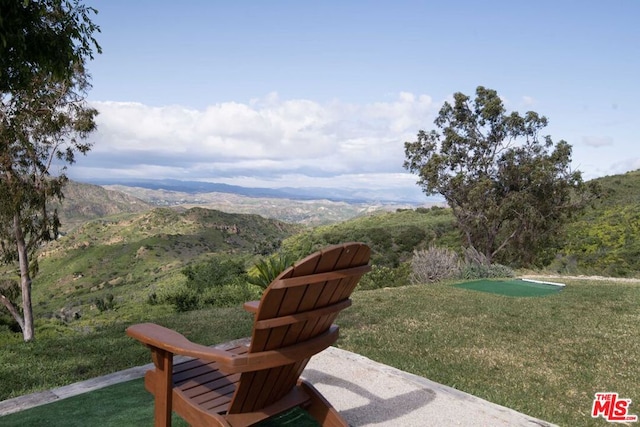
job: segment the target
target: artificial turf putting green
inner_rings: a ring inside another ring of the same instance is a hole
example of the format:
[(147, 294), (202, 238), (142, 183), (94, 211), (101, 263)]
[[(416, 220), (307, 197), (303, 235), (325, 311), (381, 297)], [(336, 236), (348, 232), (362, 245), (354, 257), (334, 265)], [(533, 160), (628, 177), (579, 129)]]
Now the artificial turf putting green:
[[(0, 417), (0, 427), (58, 427), (86, 427), (90, 426), (111, 427), (128, 427), (153, 426), (154, 403), (153, 396), (145, 390), (142, 378), (117, 384), (22, 411)], [(299, 408), (295, 408), (287, 412), (263, 421), (257, 426), (264, 427), (297, 426), (305, 427), (318, 426), (317, 422), (306, 412)], [(172, 419), (172, 426), (178, 427), (189, 425), (174, 413)]]
[(562, 286), (540, 283), (531, 282), (517, 279), (503, 280), (491, 280), (483, 279), (454, 285), (455, 287), (513, 297), (530, 297), (543, 296), (556, 293), (563, 289)]

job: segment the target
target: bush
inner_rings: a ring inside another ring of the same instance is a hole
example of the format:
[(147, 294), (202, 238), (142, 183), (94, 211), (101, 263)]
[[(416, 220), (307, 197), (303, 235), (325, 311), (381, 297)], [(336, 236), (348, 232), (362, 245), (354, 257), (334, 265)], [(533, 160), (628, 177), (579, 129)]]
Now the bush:
[(262, 289), (258, 286), (248, 283), (248, 276), (241, 261), (220, 257), (215, 257), (205, 262), (185, 267), (182, 272), (186, 278), (185, 282), (173, 288), (163, 295), (158, 295), (154, 292), (148, 296), (147, 303), (153, 305), (161, 302), (172, 304), (177, 312), (184, 312), (206, 307), (225, 307), (238, 305), (250, 300), (260, 299)]
[(232, 281), (237, 277), (246, 275), (243, 262), (239, 260), (227, 259), (223, 257), (215, 257), (207, 261), (194, 265), (190, 265), (184, 268), (181, 272), (187, 277), (187, 287), (198, 293), (201, 293), (212, 287), (225, 285)]
[(405, 286), (409, 284), (410, 266), (405, 263), (395, 268), (384, 266), (372, 265), (372, 270), (364, 275), (360, 280), (358, 288), (362, 290), (366, 290), (377, 289), (387, 287), (394, 287)]
[(185, 312), (193, 310), (200, 308), (200, 304), (199, 295), (194, 290), (183, 287), (179, 287), (179, 288), (170, 293), (165, 296), (164, 301), (173, 305), (177, 312)]
[(115, 309), (116, 303), (114, 300), (114, 294), (108, 293), (105, 297), (101, 298), (97, 297), (92, 300), (97, 309), (101, 312), (107, 311)]
[(261, 297), (262, 289), (259, 287), (239, 280), (234, 283), (209, 289), (200, 298), (203, 306), (222, 307), (228, 307), (241, 305), (245, 302), (258, 299)]
[(425, 250), (414, 251), (413, 257), (411, 261), (411, 282), (415, 284), (422, 283), (431, 283), (436, 282), (457, 276), (460, 270), (460, 264), (457, 254), (449, 249), (432, 246)]
[(474, 263), (466, 263), (460, 271), (459, 276), (462, 279), (472, 280), (473, 279), (495, 278), (514, 277), (515, 275), (514, 271), (509, 267), (499, 264), (492, 264), (490, 265)]

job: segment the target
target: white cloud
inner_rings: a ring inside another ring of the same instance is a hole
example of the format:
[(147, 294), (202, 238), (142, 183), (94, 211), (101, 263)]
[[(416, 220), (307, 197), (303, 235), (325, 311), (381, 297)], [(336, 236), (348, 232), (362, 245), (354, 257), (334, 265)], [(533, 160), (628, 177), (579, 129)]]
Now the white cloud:
[(617, 162), (613, 164), (608, 172), (608, 174), (612, 175), (617, 174), (621, 174), (627, 172), (627, 171), (640, 170), (640, 157), (632, 157), (623, 161)]
[(212, 105), (201, 111), (178, 106), (152, 107), (140, 103), (98, 102), (93, 104), (100, 112), (97, 119), (98, 129), (93, 150), (73, 168), (74, 175), (84, 179), (109, 177), (164, 178), (203, 180), (233, 183), (253, 180), (256, 186), (315, 186), (322, 182), (334, 182), (338, 185), (348, 186), (353, 183), (375, 187), (391, 187), (398, 184), (415, 186), (415, 178), (405, 173), (402, 167), (404, 156), (404, 141), (412, 140), (419, 129), (430, 128), (439, 107), (429, 96), (402, 92), (392, 101), (358, 105), (334, 101), (324, 104), (302, 99), (281, 100), (275, 92), (261, 99), (253, 99), (247, 104), (231, 102)]
[(524, 106), (532, 106), (535, 104), (535, 100), (533, 97), (527, 96), (523, 96), (522, 98), (522, 102)]
[(592, 147), (599, 147), (612, 146), (614, 143), (613, 138), (606, 136), (582, 136), (582, 144)]

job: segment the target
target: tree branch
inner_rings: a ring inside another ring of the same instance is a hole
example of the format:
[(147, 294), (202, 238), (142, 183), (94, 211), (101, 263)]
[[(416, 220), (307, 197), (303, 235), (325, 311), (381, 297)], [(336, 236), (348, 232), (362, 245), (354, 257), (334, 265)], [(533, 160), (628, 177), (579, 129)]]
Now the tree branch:
[(8, 298), (2, 294), (0, 294), (0, 301), (7, 309), (19, 325), (22, 331), (24, 328), (24, 322), (18, 310)]

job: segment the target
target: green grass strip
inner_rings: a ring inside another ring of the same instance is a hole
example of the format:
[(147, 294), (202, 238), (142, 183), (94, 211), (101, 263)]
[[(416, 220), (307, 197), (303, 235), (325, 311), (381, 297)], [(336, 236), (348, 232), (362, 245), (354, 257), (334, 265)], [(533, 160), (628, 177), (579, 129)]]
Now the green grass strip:
[[(98, 426), (102, 427), (145, 426), (153, 426), (154, 401), (153, 396), (145, 390), (142, 378), (117, 384), (19, 412), (0, 417), (0, 425), (4, 427), (22, 427), (26, 426), (35, 427), (75, 427)], [(292, 410), (262, 422), (257, 426), (264, 427), (297, 426), (305, 427), (318, 426), (316, 422), (308, 413), (301, 409), (296, 408)], [(189, 425), (174, 413), (172, 419), (172, 427), (185, 427)]]
[(538, 297), (556, 293), (560, 291), (562, 287), (554, 285), (530, 282), (519, 280), (489, 280), (483, 279), (454, 285), (455, 287), (477, 291), (513, 297)]
[[(84, 427), (90, 425), (98, 425), (102, 427), (137, 426), (153, 425), (154, 400), (152, 395), (144, 389), (143, 378), (117, 384), (12, 414), (0, 418), (0, 423), (3, 427), (36, 426)], [(189, 426), (185, 422), (174, 415), (172, 426)]]

